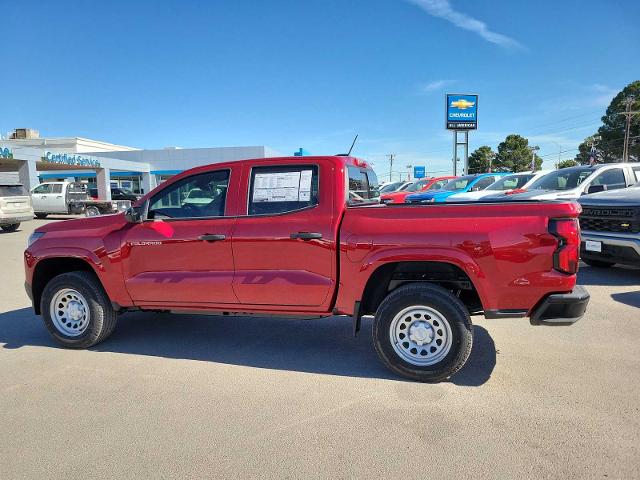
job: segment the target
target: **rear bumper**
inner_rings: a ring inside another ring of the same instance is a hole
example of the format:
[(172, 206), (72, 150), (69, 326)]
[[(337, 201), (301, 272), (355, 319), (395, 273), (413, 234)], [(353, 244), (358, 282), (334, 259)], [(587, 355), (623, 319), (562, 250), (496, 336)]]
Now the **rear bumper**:
[(7, 213), (0, 215), (0, 225), (9, 225), (18, 223), (22, 223), (33, 219), (33, 212), (23, 212), (17, 213)]
[(585, 312), (590, 298), (588, 291), (583, 286), (576, 286), (572, 292), (561, 294), (552, 294), (546, 297), (534, 310), (530, 318), (531, 325), (570, 325), (581, 319)]

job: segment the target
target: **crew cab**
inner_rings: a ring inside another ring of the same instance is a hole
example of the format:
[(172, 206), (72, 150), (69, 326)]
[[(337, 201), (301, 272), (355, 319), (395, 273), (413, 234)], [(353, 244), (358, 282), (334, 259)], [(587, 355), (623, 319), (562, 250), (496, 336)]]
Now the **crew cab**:
[(89, 198), (86, 185), (78, 182), (60, 181), (62, 182), (45, 182), (31, 189), (31, 198), (36, 218), (45, 218), (50, 214), (79, 214), (83, 213), (87, 216), (92, 216), (115, 213), (126, 210), (131, 204), (131, 200), (114, 200), (108, 201)]
[[(579, 245), (578, 206), (575, 202), (515, 202), (466, 204), (396, 205), (379, 204), (376, 173), (364, 161), (346, 156), (269, 158), (219, 163), (182, 172), (147, 194), (125, 213), (51, 223), (36, 228), (24, 253), (27, 292), (53, 338), (66, 347), (87, 348), (106, 339), (114, 330), (119, 313), (136, 310), (233, 315), (261, 315), (312, 318), (331, 316), (351, 316), (354, 334), (360, 330), (362, 316), (372, 316), (373, 345), (381, 360), (396, 373), (420, 381), (441, 381), (462, 368), (471, 351), (473, 331), (470, 315), (484, 314), (486, 318), (529, 317), (532, 324), (571, 324), (583, 315), (590, 295), (576, 284)], [(187, 201), (195, 189), (210, 201), (194, 203)]]

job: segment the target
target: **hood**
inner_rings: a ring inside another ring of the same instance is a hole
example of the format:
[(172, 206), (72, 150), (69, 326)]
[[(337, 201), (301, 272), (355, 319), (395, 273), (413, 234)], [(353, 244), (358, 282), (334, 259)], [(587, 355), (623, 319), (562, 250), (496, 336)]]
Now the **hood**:
[(41, 226), (36, 229), (37, 232), (64, 232), (69, 234), (69, 236), (78, 236), (81, 232), (85, 232), (99, 235), (103, 235), (120, 228), (127, 224), (123, 213), (115, 214), (103, 215), (92, 217), (88, 217), (52, 222)]
[(601, 192), (583, 196), (578, 200), (581, 205), (597, 205), (636, 206), (640, 206), (640, 186), (636, 187), (632, 187)]

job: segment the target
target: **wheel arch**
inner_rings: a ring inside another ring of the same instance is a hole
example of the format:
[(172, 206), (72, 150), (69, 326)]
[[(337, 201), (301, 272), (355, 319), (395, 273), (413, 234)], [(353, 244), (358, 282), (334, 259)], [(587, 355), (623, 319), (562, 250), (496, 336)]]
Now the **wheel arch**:
[(379, 265), (369, 277), (364, 287), (360, 301), (359, 315), (374, 314), (380, 304), (387, 295), (399, 287), (411, 283), (424, 282), (441, 286), (455, 293), (465, 306), (470, 314), (479, 313), (483, 310), (482, 296), (469, 274), (458, 265), (451, 262), (430, 260), (413, 260), (409, 261), (394, 261)]

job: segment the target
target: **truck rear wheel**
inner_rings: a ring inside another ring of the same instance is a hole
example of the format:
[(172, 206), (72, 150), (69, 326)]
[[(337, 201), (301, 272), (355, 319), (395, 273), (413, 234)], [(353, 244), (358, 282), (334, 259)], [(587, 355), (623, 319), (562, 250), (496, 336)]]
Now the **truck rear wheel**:
[(20, 224), (21, 223), (15, 223), (17, 224), (4, 225), (0, 227), (3, 231), (8, 232), (14, 232), (19, 228)]
[(35, 213), (35, 217), (39, 219), (43, 219), (47, 217), (48, 215), (48, 213), (41, 213), (37, 212), (39, 213)]
[(90, 217), (95, 216), (99, 216), (101, 213), (97, 206), (87, 206), (85, 210), (85, 216)]
[(467, 310), (460, 300), (448, 291), (436, 285), (414, 283), (400, 287), (389, 294), (378, 307), (373, 324), (373, 342), (378, 355), (385, 365), (398, 374), (411, 379), (426, 382), (438, 382), (446, 379), (463, 367), (471, 352), (473, 333), (473, 327)]
[(88, 348), (106, 339), (114, 330), (117, 320), (117, 314), (98, 280), (92, 273), (80, 271), (63, 274), (56, 276), (46, 285), (41, 298), (41, 310), (44, 323), (55, 340), (62, 345), (69, 348)]

